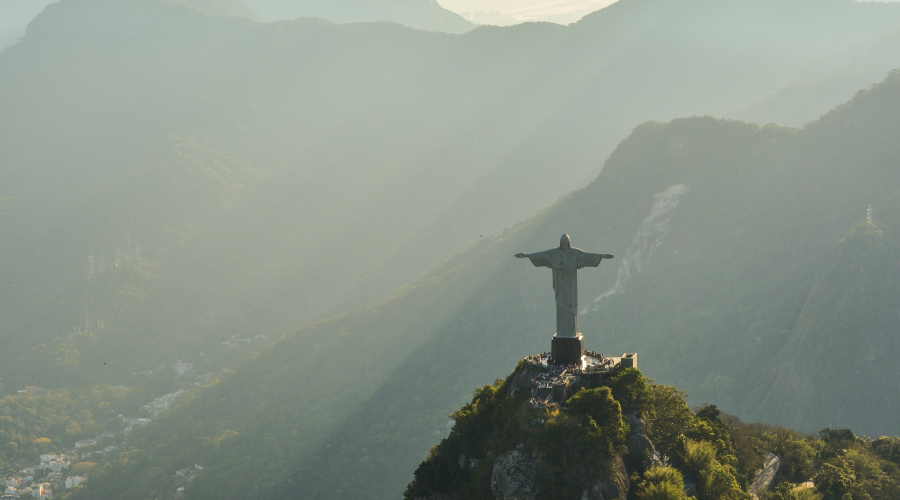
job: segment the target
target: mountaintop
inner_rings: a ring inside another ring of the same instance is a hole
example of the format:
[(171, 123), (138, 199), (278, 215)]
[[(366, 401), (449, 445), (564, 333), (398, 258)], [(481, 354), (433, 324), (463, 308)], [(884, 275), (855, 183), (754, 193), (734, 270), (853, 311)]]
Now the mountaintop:
[(524, 360), (506, 379), (476, 390), (472, 401), (452, 414), (453, 427), (417, 469), (405, 493), (405, 499), (448, 500), (458, 498), (536, 500), (540, 499), (655, 500), (740, 500), (753, 498), (771, 500), (834, 500), (846, 498), (894, 499), (900, 488), (900, 438), (856, 436), (850, 429), (823, 429), (817, 435), (803, 434), (778, 426), (747, 424), (710, 404), (691, 410), (678, 388), (647, 381), (636, 368), (628, 368), (598, 384), (586, 383), (583, 377), (569, 377), (570, 395), (548, 404), (529, 398), (537, 389), (516, 381), (543, 380), (554, 374), (553, 368)]

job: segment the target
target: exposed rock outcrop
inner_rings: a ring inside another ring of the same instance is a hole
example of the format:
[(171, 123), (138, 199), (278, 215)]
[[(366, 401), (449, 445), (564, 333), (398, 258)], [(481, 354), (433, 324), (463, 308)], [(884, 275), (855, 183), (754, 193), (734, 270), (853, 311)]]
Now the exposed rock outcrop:
[[(497, 500), (534, 500), (539, 492), (538, 479), (538, 471), (541, 465), (541, 458), (538, 452), (526, 453), (521, 445), (515, 450), (502, 454), (495, 459), (491, 481), (491, 491)], [(590, 489), (583, 492), (581, 500), (625, 500), (630, 486), (626, 465), (620, 456), (611, 460), (602, 480), (598, 480)]]
[(657, 453), (652, 442), (646, 434), (646, 427), (644, 421), (636, 416), (633, 412), (625, 415), (631, 428), (631, 433), (626, 442), (629, 455), (633, 457), (647, 457), (654, 462), (656, 461)]
[(630, 484), (626, 466), (621, 457), (617, 456), (610, 464), (611, 468), (608, 472), (610, 477), (604, 481), (599, 481), (591, 488), (590, 492), (585, 492), (582, 497), (582, 500), (626, 500)]
[(510, 381), (508, 387), (507, 394), (512, 395), (519, 389), (523, 387), (528, 387), (532, 390), (532, 380), (531, 382), (532, 373), (528, 370), (523, 369), (516, 372)]
[(456, 495), (450, 495), (442, 493), (432, 493), (423, 497), (416, 497), (416, 500), (456, 500)]
[(432, 493), (425, 496), (419, 497), (414, 500), (457, 500), (455, 495), (444, 494), (440, 493)]
[(491, 480), (491, 491), (497, 500), (534, 500), (538, 490), (537, 471), (539, 464), (539, 459), (534, 453), (528, 454), (522, 451), (521, 446), (515, 450), (502, 454), (495, 459)]
[(753, 498), (757, 498), (760, 491), (768, 490), (771, 486), (777, 474), (781, 464), (781, 458), (771, 453), (767, 453), (767, 460), (762, 470), (755, 477), (749, 488), (749, 492)]

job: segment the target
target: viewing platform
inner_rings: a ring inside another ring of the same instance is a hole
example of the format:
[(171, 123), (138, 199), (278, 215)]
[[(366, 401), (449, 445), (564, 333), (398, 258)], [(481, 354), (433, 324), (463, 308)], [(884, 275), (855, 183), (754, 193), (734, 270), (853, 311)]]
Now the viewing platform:
[(602, 385), (602, 381), (617, 374), (623, 369), (637, 367), (637, 353), (625, 353), (621, 356), (611, 357), (592, 351), (585, 351), (581, 357), (581, 363), (559, 364), (553, 362), (552, 354), (547, 352), (529, 356), (523, 359), (523, 369), (515, 377), (509, 389), (511, 393), (523, 387), (530, 387), (532, 395), (531, 402), (535, 407), (553, 403), (562, 404), (581, 387), (590, 388)]

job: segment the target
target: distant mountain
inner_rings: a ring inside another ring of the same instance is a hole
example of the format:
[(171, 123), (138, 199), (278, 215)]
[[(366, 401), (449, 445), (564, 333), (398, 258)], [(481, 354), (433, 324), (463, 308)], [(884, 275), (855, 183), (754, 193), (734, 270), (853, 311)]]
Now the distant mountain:
[[(276, 338), (298, 325), (380, 300), (470, 243), (526, 217), (593, 178), (615, 144), (643, 119), (726, 112), (759, 100), (791, 82), (797, 70), (845, 48), (895, 32), (900, 6), (836, 1), (809, 6), (806, 2), (742, 2), (623, 0), (568, 27), (546, 24), (480, 28), (462, 36), (424, 32), (385, 23), (334, 24), (314, 18), (261, 24), (244, 17), (206, 15), (184, 5), (155, 1), (68, 0), (50, 5), (30, 25), (22, 41), (0, 53), (0, 159), (0, 192), (6, 207), (0, 219), (2, 308), (0, 338), (9, 348), (0, 366), (9, 387), (40, 379), (49, 385), (96, 380), (121, 383), (137, 372), (221, 348), (223, 337), (264, 334)], [(76, 363), (37, 369), (36, 354), (61, 345), (78, 345)], [(128, 281), (106, 280), (116, 255), (129, 257), (149, 272), (133, 272)], [(871, 62), (875, 69), (892, 55), (888, 50)]]
[(792, 82), (776, 92), (744, 108), (727, 113), (725, 117), (764, 123), (770, 121), (787, 126), (799, 126), (815, 117), (821, 116), (832, 108), (849, 99), (855, 92), (880, 80), (880, 76), (894, 68), (900, 60), (900, 31), (892, 31), (865, 42), (857, 43), (824, 56), (800, 69), (792, 78)]
[(221, 15), (235, 17), (247, 17), (257, 21), (262, 21), (263, 17), (256, 11), (240, 0), (163, 0), (169, 3), (185, 6), (213, 16)]
[(3, 14), (0, 18), (0, 50), (15, 43), (24, 34), (27, 24), (47, 5), (51, 0), (6, 0), (0, 3), (0, 10)]
[(271, 20), (281, 20), (302, 17), (318, 17), (338, 23), (365, 22), (393, 22), (417, 29), (449, 33), (464, 33), (476, 27), (460, 15), (443, 8), (434, 0), (244, 0), (248, 4)]
[[(581, 329), (589, 349), (612, 354), (637, 350), (643, 373), (687, 389), (695, 403), (711, 401), (743, 418), (796, 425), (803, 431), (851, 426), (871, 436), (898, 434), (895, 414), (900, 405), (896, 381), (897, 282), (900, 269), (889, 257), (897, 251), (900, 150), (894, 136), (900, 111), (900, 72), (800, 130), (699, 117), (642, 125), (612, 153), (598, 179), (533, 217), (458, 254), (382, 303), (298, 330), (148, 428), (132, 445), (141, 451), (132, 465), (110, 465), (109, 475), (144, 478), (149, 464), (168, 456), (175, 468), (195, 461), (206, 467), (186, 491), (194, 498), (229, 498), (239, 484), (269, 498), (397, 497), (432, 444), (449, 431), (447, 415), (468, 400), (470, 387), (504, 376), (524, 355), (547, 350), (555, 322), (550, 273), (513, 257), (515, 252), (544, 250), (555, 245), (564, 230), (581, 249), (613, 253), (617, 258), (580, 272)], [(99, 495), (117, 483), (99, 479), (83, 493)], [(872, 233), (864, 223), (869, 203), (874, 213)]]
[[(0, 50), (15, 43), (24, 34), (27, 24), (47, 6), (56, 2), (52, 0), (5, 0), (0, 3), (0, 31)], [(220, 15), (246, 17), (259, 21), (264, 19), (256, 12), (238, 0), (163, 0), (169, 3), (189, 7), (211, 15)]]
[[(294, 328), (381, 301), (409, 282), (391, 301), (302, 330), (188, 403), (141, 442), (127, 486), (94, 476), (91, 488), (110, 487), (109, 499), (152, 483), (159, 467), (209, 465), (194, 482), (215, 498), (258, 490), (260, 496), (344, 497), (397, 496), (432, 443), (447, 430), (445, 416), (469, 398), (469, 389), (504, 374), (524, 354), (545, 349), (553, 318), (548, 275), (509, 258), (515, 252), (549, 248), (568, 230), (578, 246), (618, 255), (582, 282), (583, 326), (592, 348), (610, 353), (638, 349), (649, 375), (687, 387), (696, 402), (712, 401), (747, 418), (792, 419), (803, 429), (849, 424), (866, 433), (897, 433), (877, 417), (894, 411), (893, 392), (858, 393), (878, 410), (864, 417), (856, 406), (804, 400), (796, 411), (778, 403), (802, 386), (827, 395), (829, 383), (860, 381), (857, 376), (823, 375), (814, 359), (789, 356), (810, 351), (805, 339), (832, 340), (855, 332), (850, 324), (819, 332), (813, 319), (798, 319), (858, 295), (811, 293), (814, 287), (850, 278), (830, 270), (830, 251), (860, 222), (869, 203), (889, 248), (893, 237), (894, 77), (801, 131), (697, 118), (642, 125), (610, 156), (616, 144), (644, 120), (730, 112), (761, 101), (808, 74), (810, 83), (842, 66), (832, 56), (848, 49), (859, 75), (893, 64), (891, 44), (862, 58), (850, 48), (889, 39), (900, 21), (900, 6), (846, 2), (750, 2), (623, 0), (569, 27), (534, 23), (508, 28), (483, 27), (461, 35), (420, 31), (390, 23), (335, 24), (318, 18), (259, 23), (244, 16), (210, 16), (192, 7), (159, 1), (67, 0), (49, 5), (30, 25), (22, 41), (0, 52), (0, 376), (8, 393), (24, 386), (82, 388), (101, 383), (144, 387), (144, 373), (169, 373), (179, 359), (218, 374)], [(865, 316), (849, 356), (885, 373), (893, 344), (879, 330), (890, 314)], [(822, 101), (791, 115), (799, 123), (815, 119)], [(862, 280), (860, 291), (882, 290), (882, 282)], [(764, 123), (782, 116), (773, 108), (758, 115)], [(533, 220), (505, 229), (554, 203)]]

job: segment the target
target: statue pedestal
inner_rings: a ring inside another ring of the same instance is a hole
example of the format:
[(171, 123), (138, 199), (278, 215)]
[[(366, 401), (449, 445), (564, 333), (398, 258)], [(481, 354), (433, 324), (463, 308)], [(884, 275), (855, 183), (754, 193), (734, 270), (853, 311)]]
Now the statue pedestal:
[(552, 360), (554, 364), (570, 364), (581, 365), (583, 353), (583, 335), (579, 333), (574, 337), (560, 337), (555, 334), (552, 339), (551, 350)]

